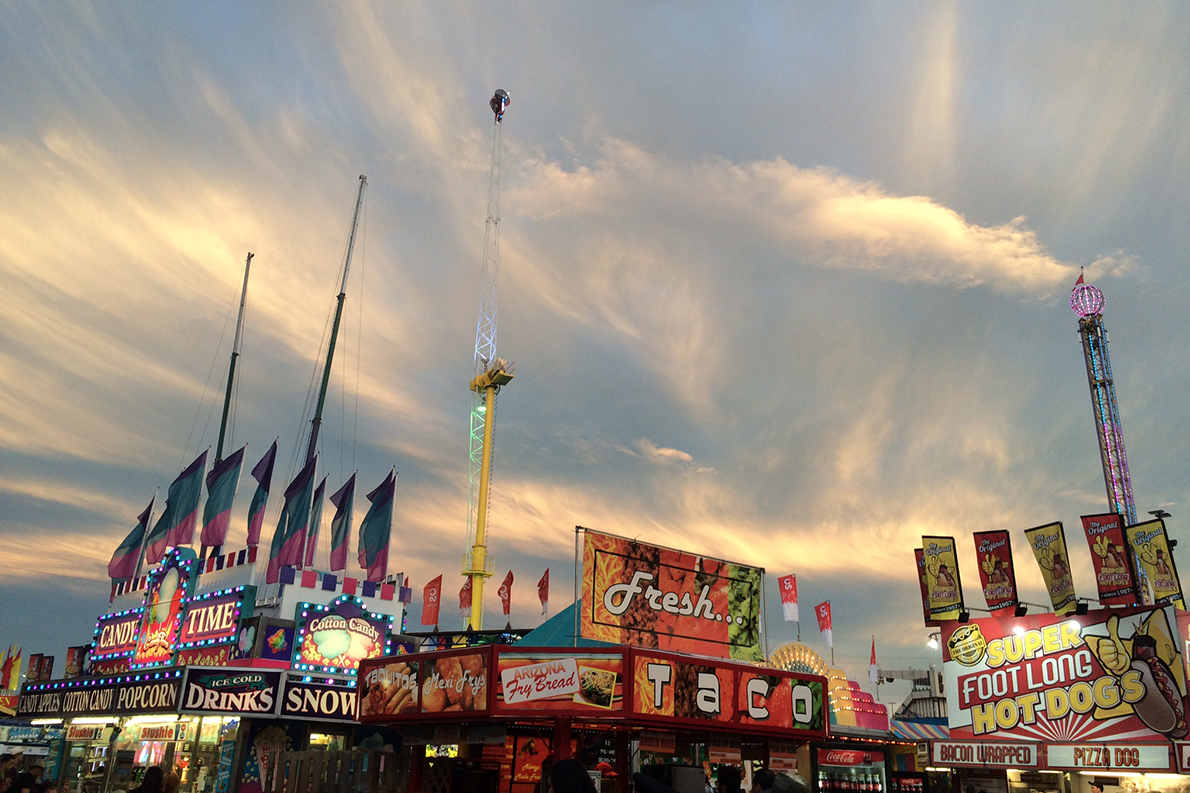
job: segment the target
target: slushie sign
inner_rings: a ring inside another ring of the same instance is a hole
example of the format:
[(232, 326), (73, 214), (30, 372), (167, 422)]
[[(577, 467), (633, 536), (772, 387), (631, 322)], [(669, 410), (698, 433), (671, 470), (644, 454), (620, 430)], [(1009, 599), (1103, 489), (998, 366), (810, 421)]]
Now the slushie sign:
[(953, 740), (1104, 741), (1126, 736), (1131, 740), (1183, 740), (1190, 732), (1187, 722), (1187, 685), (1173, 607), (1150, 609), (1123, 609), (1075, 618), (1047, 614), (1017, 619), (983, 619), (964, 624), (951, 624), (945, 631), (944, 667), (947, 681), (950, 735)]
[(585, 638), (634, 646), (761, 662), (764, 657), (760, 645), (760, 600), (764, 570), (646, 544), (585, 529), (581, 634)]

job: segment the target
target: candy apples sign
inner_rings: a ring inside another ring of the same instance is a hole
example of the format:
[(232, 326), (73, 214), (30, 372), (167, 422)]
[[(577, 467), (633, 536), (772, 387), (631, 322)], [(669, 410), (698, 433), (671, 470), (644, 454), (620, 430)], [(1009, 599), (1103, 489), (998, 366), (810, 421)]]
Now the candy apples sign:
[(944, 655), (951, 739), (959, 741), (979, 739), (1036, 741), (1183, 740), (1190, 732), (1187, 721), (1187, 686), (1181, 649), (1176, 638), (1174, 608), (1115, 609), (1109, 614), (1064, 617), (1052, 614), (1016, 619), (987, 619), (953, 625), (944, 631)]
[(586, 529), (584, 542), (581, 635), (586, 638), (639, 647), (753, 661), (764, 660), (760, 640), (760, 596), (763, 590), (763, 570), (646, 544)]
[(323, 672), (345, 672), (354, 675), (362, 660), (387, 655), (391, 652), (393, 616), (370, 612), (359, 597), (343, 595), (328, 605), (300, 603), (296, 611), (297, 633), (293, 654), (293, 666), (295, 670)]

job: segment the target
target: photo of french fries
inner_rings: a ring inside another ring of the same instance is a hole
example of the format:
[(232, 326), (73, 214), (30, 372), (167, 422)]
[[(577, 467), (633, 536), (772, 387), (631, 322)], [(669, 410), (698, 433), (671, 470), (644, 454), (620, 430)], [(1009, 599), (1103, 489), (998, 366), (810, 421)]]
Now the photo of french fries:
[(361, 708), (363, 716), (389, 715), (418, 712), (418, 676), (415, 662), (399, 661), (369, 670), (364, 681), (366, 691)]

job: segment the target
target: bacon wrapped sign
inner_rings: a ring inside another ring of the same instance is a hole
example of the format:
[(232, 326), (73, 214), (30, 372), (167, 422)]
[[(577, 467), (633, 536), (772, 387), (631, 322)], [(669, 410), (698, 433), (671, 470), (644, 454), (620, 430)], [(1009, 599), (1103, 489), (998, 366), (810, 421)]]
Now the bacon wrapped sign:
[(586, 529), (584, 538), (582, 637), (639, 647), (761, 662), (764, 657), (760, 641), (760, 601), (764, 570), (638, 542)]

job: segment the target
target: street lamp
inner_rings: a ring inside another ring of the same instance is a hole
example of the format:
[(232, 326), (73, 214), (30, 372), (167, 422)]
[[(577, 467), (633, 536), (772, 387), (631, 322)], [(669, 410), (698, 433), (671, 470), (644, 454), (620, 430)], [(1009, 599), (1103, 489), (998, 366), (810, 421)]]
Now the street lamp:
[(938, 649), (940, 641), (940, 632), (935, 632), (930, 634), (928, 640), (927, 645), (932, 649)]

